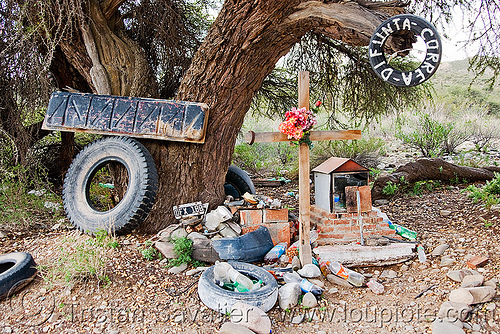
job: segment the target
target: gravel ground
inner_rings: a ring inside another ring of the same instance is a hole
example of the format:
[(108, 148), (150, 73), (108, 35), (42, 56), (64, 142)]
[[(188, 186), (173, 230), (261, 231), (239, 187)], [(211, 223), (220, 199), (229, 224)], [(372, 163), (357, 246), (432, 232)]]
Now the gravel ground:
[[(268, 314), (271, 319), (273, 333), (430, 333), (433, 321), (441, 304), (448, 299), (449, 292), (460, 286), (446, 277), (446, 271), (466, 268), (466, 262), (472, 255), (488, 256), (489, 262), (478, 270), (487, 280), (493, 278), (500, 279), (499, 243), (500, 215), (498, 211), (489, 211), (474, 203), (455, 186), (420, 195), (399, 197), (380, 207), (389, 216), (390, 220), (415, 230), (428, 253), (445, 242), (451, 246), (442, 256), (431, 258), (424, 265), (416, 260), (388, 267), (373, 267), (357, 268), (361, 273), (378, 278), (385, 286), (385, 293), (377, 296), (366, 288), (347, 288), (333, 284), (322, 278), (326, 290), (317, 308), (308, 310), (297, 307), (286, 313), (276, 305)], [(120, 248), (102, 248), (102, 255), (109, 260), (104, 264), (110, 284), (98, 284), (96, 278), (69, 284), (53, 280), (45, 275), (39, 275), (35, 281), (14, 298), (0, 302), (0, 333), (215, 333), (228, 318), (205, 307), (199, 300), (197, 292), (197, 277), (168, 274), (163, 261), (145, 261), (140, 252), (145, 241), (153, 236), (134, 234), (117, 237)], [(20, 231), (7, 231), (7, 238), (0, 240), (0, 252), (26, 251), (31, 253), (39, 265), (51, 265), (70, 249), (74, 249), (92, 239), (78, 231), (64, 227), (58, 230)], [(500, 302), (498, 295), (492, 303), (474, 305), (474, 315), (465, 325), (465, 332), (500, 333)], [(291, 208), (298, 207), (293, 197), (282, 196), (298, 186), (292, 183), (280, 188), (259, 188), (257, 192), (282, 198), (284, 204)], [(305, 314), (307, 319), (299, 324), (293, 324), (292, 319)], [(448, 265), (440, 266), (443, 257), (452, 259)], [(420, 298), (416, 296), (428, 289)]]

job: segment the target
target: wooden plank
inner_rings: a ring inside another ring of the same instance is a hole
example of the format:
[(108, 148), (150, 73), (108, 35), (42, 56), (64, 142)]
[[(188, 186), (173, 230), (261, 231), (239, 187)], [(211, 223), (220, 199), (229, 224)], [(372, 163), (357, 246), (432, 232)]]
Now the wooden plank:
[[(336, 140), (352, 140), (361, 139), (361, 130), (333, 130), (329, 131), (310, 131), (310, 140), (313, 141)], [(286, 135), (280, 132), (263, 132), (255, 133), (252, 131), (250, 131), (245, 134), (245, 142), (248, 144), (252, 144), (255, 142), (276, 142), (291, 141)]]
[[(301, 143), (299, 146), (299, 221), (300, 225), (299, 230), (299, 255), (302, 266), (308, 264), (312, 264), (312, 252), (310, 244), (310, 184), (309, 180), (310, 174), (310, 157), (309, 146), (305, 143)], [(306, 107), (304, 108), (309, 109), (309, 72), (301, 71), (299, 73), (298, 84), (299, 108)]]
[(357, 197), (356, 192), (359, 191), (360, 193), (360, 208), (363, 213), (369, 212), (372, 210), (371, 197), (371, 191), (370, 186), (349, 186), (345, 188), (346, 202), (346, 208), (349, 213), (353, 213), (357, 212)]
[(259, 187), (278, 187), (284, 184), (286, 182), (277, 180), (258, 179), (257, 179), (252, 179), (254, 186)]

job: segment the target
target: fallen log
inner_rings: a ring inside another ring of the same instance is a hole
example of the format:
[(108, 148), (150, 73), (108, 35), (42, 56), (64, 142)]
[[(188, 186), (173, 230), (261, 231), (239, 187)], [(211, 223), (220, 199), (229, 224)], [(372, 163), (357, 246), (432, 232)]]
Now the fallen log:
[(494, 166), (490, 166), (478, 168), (457, 165), (445, 161), (439, 158), (431, 159), (420, 159), (402, 166), (389, 175), (379, 177), (374, 183), (372, 189), (372, 200), (389, 197), (383, 193), (384, 187), (390, 182), (398, 186), (402, 184), (409, 185), (419, 181), (430, 180), (437, 180), (449, 182), (456, 180), (460, 182), (470, 182), (485, 181), (493, 179), (495, 172), (500, 172), (500, 167)]

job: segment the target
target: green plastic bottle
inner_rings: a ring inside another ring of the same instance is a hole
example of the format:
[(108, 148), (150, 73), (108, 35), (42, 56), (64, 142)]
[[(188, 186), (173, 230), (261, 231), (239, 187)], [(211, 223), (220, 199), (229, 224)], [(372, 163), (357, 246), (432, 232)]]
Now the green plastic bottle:
[(415, 241), (417, 236), (417, 233), (402, 226), (388, 221), (389, 225), (390, 228), (396, 231), (397, 234), (411, 241)]

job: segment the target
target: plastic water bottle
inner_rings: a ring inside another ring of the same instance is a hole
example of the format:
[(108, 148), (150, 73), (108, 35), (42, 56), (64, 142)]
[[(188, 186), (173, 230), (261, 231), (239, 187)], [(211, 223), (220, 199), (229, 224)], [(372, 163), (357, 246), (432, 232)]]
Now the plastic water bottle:
[(263, 284), (263, 281), (261, 280), (257, 280), (259, 281), (253, 282), (253, 286), (251, 290), (249, 291), (254, 291), (259, 289)]
[(285, 273), (283, 276), (285, 283), (301, 283), (302, 279), (303, 280), (301, 276), (295, 272), (291, 272), (293, 273)]
[(329, 271), (328, 268), (328, 262), (324, 261), (320, 261), (320, 265), (319, 266), (321, 271), (323, 275), (324, 276), (326, 277), (327, 276)]
[(301, 283), (300, 281), (300, 286), (301, 290), (305, 293), (310, 292), (317, 296), (321, 296), (321, 295), (323, 292), (323, 290), (319, 287), (312, 283), (306, 279), (302, 279)]
[(248, 291), (252, 290), (253, 284), (252, 280), (246, 276), (242, 274), (233, 268), (229, 272), (229, 276), (231, 280), (231, 282), (236, 283), (237, 283), (244, 286)]
[(285, 241), (274, 246), (264, 257), (264, 263), (269, 264), (277, 262), (281, 256), (285, 253), (287, 247), (287, 243)]
[(366, 283), (366, 284), (371, 291), (376, 294), (382, 294), (384, 291), (384, 286), (373, 279)]
[(397, 234), (411, 241), (415, 241), (417, 236), (417, 233), (402, 226), (394, 223), (389, 222), (389, 227), (394, 230), (395, 230)]
[(417, 247), (417, 249), (418, 259), (420, 263), (424, 263), (426, 262), (426, 258), (425, 251), (423, 245), (419, 244)]
[(339, 211), (341, 210), (340, 201), (340, 196), (338, 194), (334, 194), (334, 211)]
[(347, 268), (338, 262), (333, 262), (331, 263), (327, 262), (328, 266), (328, 267), (332, 273), (346, 280), (353, 285), (359, 287), (363, 285), (365, 277), (361, 274)]
[(231, 291), (242, 292), (247, 292), (250, 290), (246, 288), (246, 287), (241, 284), (237, 283), (239, 282), (228, 283), (224, 283), (220, 281), (216, 281), (216, 284), (226, 289)]

